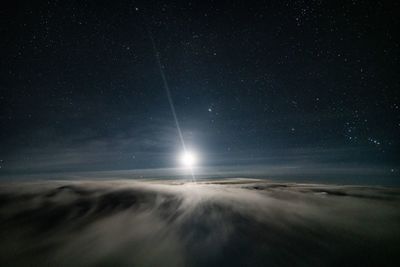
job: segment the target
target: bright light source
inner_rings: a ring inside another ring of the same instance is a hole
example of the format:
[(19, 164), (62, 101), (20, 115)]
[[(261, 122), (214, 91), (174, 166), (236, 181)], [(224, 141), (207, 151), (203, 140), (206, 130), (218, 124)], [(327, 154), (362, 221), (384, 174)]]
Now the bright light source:
[(190, 168), (194, 166), (197, 162), (197, 157), (195, 153), (189, 151), (185, 151), (181, 156), (180, 160), (183, 165)]

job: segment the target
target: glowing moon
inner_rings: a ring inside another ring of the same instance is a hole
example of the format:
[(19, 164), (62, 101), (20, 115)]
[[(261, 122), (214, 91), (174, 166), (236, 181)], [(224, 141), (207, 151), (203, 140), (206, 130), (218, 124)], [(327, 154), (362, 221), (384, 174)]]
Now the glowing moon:
[(181, 164), (185, 166), (186, 167), (190, 168), (194, 166), (197, 162), (198, 160), (197, 156), (194, 152), (188, 151), (184, 151), (186, 152), (183, 152), (180, 158)]

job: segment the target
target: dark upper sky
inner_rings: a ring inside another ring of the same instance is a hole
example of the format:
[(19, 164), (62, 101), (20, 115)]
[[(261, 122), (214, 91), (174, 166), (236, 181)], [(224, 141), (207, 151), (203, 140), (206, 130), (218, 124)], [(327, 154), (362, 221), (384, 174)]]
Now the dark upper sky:
[[(399, 5), (396, 1), (125, 1), (4, 1), (0, 10), (0, 54), (0, 175), (69, 171), (89, 171), (166, 168), (176, 166), (176, 156), (181, 146), (156, 58), (159, 53), (186, 144), (202, 154), (201, 166), (237, 166), (244, 170), (264, 166), (305, 167), (317, 170), (375, 172), (398, 176), (400, 126), (399, 53)], [(153, 36), (158, 51), (153, 51), (150, 32)]]

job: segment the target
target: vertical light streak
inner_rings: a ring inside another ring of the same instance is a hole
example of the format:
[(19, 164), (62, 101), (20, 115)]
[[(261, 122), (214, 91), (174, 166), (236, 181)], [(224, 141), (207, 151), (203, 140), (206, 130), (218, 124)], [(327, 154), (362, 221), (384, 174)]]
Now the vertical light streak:
[[(180, 126), (178, 118), (176, 112), (173, 100), (171, 94), (167, 79), (164, 71), (164, 67), (161, 62), (160, 55), (159, 51), (158, 50), (153, 36), (151, 30), (147, 28), (152, 44), (153, 51), (155, 55), (157, 64), (159, 69), (160, 75), (162, 79), (164, 88), (166, 92), (169, 104), (175, 123), (181, 143), (184, 153), (186, 153), (187, 152), (186, 147), (183, 136)], [(196, 181), (194, 173), (192, 167), (190, 167), (190, 172), (192, 179), (192, 181)]]

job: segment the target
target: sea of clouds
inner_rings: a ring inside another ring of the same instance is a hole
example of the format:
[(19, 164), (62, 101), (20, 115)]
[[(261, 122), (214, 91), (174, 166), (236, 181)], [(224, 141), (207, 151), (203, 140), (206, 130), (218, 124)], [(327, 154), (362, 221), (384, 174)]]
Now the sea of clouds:
[(137, 180), (69, 181), (56, 181), (1, 183), (0, 191), (0, 266), (257, 266), (400, 266), (400, 190), (393, 188), (286, 183), (276, 183), (263, 180), (237, 179), (203, 180), (197, 183), (178, 181)]

